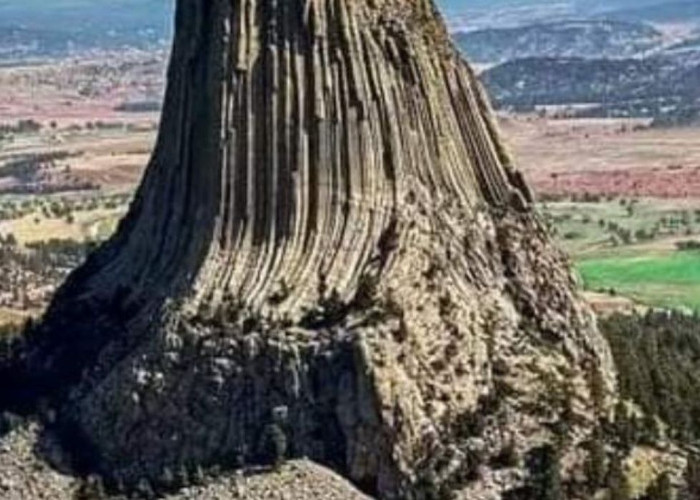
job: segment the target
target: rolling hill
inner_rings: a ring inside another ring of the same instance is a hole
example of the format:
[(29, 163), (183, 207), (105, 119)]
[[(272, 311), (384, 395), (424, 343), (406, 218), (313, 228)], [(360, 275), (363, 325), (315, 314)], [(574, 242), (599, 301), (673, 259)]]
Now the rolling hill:
[(456, 34), (454, 38), (473, 63), (496, 64), (512, 60), (533, 57), (629, 58), (660, 48), (664, 38), (659, 31), (648, 25), (615, 21), (593, 21), (581, 20), (539, 24), (503, 29), (489, 29)]
[(674, 124), (694, 121), (700, 106), (700, 57), (674, 57), (666, 55), (643, 59), (627, 59), (617, 60), (570, 58), (529, 58), (509, 62), (484, 72), (482, 78), (498, 106), (525, 110), (544, 105), (588, 105), (576, 114), (583, 116), (647, 117), (656, 119), (661, 124)]

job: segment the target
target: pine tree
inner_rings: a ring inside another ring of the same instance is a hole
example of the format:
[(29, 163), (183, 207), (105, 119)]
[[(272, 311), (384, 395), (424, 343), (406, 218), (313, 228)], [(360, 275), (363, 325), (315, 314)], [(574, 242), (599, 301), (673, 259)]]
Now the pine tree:
[(199, 486), (205, 484), (206, 480), (206, 474), (200, 464), (194, 467), (191, 478), (193, 484)]
[(492, 467), (497, 468), (508, 468), (517, 467), (521, 461), (514, 441), (511, 439), (505, 443), (505, 444), (498, 455), (491, 460)]
[(691, 455), (688, 460), (684, 476), (685, 488), (685, 494), (682, 498), (695, 499), (700, 498), (700, 457), (693, 455)]
[(646, 495), (647, 500), (674, 500), (674, 491), (669, 474), (666, 472), (659, 476), (650, 488)]
[(660, 436), (659, 425), (656, 417), (653, 414), (646, 412), (643, 418), (642, 425), (642, 431), (640, 434), (640, 440), (642, 444), (651, 445), (655, 444), (658, 440)]
[(185, 465), (180, 465), (175, 475), (175, 483), (177, 487), (184, 488), (189, 487), (191, 483), (190, 480), (190, 476), (188, 471)]
[(625, 451), (630, 451), (636, 441), (636, 422), (634, 416), (630, 415), (629, 409), (626, 402), (620, 400), (616, 406), (615, 411), (615, 433), (620, 442), (620, 447)]
[(275, 423), (270, 426), (269, 430), (270, 436), (269, 434), (272, 458), (275, 469), (279, 469), (284, 463), (286, 457), (287, 447), (287, 437), (279, 423)]
[(167, 490), (171, 489), (175, 485), (176, 481), (175, 475), (172, 470), (168, 467), (164, 467), (159, 480), (159, 486)]
[(153, 499), (157, 496), (156, 495), (153, 489), (149, 480), (144, 478), (139, 481), (137, 486), (137, 490), (139, 494), (143, 498), (148, 500)]
[(102, 478), (99, 476), (91, 476), (84, 480), (74, 495), (74, 500), (104, 500), (108, 498)]
[(628, 481), (624, 469), (623, 463), (621, 457), (617, 457), (611, 462), (610, 469), (608, 476), (608, 500), (631, 500), (631, 494)]
[(540, 450), (541, 454), (539, 468), (540, 468), (534, 488), (534, 498), (541, 500), (564, 500), (565, 496), (563, 490), (561, 474), (560, 453), (558, 449), (551, 445), (547, 445)]
[(586, 476), (588, 481), (589, 491), (592, 493), (604, 486), (607, 472), (607, 459), (603, 437), (600, 429), (596, 429), (589, 444), (589, 453), (586, 464)]
[(591, 398), (594, 406), (594, 412), (597, 417), (601, 417), (605, 410), (605, 405), (607, 393), (606, 384), (601, 369), (597, 367), (591, 367), (589, 370), (589, 386), (591, 394)]

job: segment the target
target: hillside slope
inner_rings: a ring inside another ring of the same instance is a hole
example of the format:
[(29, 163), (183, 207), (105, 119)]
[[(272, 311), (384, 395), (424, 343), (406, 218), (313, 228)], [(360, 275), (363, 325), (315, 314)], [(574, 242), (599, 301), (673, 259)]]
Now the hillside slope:
[(456, 41), (471, 60), (477, 63), (496, 64), (517, 59), (536, 57), (624, 58), (628, 58), (644, 54), (659, 48), (664, 40), (662, 34), (648, 25), (606, 21), (587, 21), (583, 20), (531, 25), (516, 28), (484, 30), (455, 34)]
[(512, 107), (523, 110), (542, 105), (591, 105), (578, 114), (589, 116), (647, 117), (673, 122), (675, 115), (692, 112), (698, 108), (700, 92), (700, 53), (688, 52), (673, 55), (641, 59), (608, 60), (571, 58), (530, 58), (505, 63), (485, 72), (482, 78), (497, 105), (503, 107)]

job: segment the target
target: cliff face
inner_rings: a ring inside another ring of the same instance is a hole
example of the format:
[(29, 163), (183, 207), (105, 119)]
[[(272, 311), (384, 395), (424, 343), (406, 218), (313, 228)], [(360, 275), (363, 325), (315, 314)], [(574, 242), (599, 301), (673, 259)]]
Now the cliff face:
[[(474, 75), (453, 48), (431, 0), (179, 0), (164, 111), (156, 149), (131, 210), (114, 237), (66, 282), (31, 340), (22, 362), (30, 392), (52, 397), (60, 425), (80, 441), (82, 458), (103, 475), (128, 484), (157, 479), (178, 467), (265, 461), (265, 438), (271, 425), (283, 428), (291, 455), (308, 457), (334, 468), (369, 492), (385, 497), (423, 498), (431, 492), (452, 490), (494, 495), (522, 481), (525, 472), (515, 464), (504, 471), (477, 468), (510, 446), (523, 453), (564, 435), (571, 468), (581, 461), (577, 448), (599, 413), (606, 411), (613, 370), (606, 345), (578, 296), (565, 259), (554, 249), (532, 210), (530, 192), (501, 147), (486, 98)], [(571, 422), (565, 431), (553, 429), (564, 413)]]

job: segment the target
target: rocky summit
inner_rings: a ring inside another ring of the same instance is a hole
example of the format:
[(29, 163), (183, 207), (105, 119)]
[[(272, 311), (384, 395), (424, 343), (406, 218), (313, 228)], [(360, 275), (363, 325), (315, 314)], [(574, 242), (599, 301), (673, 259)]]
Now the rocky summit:
[[(286, 498), (363, 498), (361, 493), (387, 499), (498, 498), (528, 487), (532, 460), (556, 459), (564, 478), (575, 478), (589, 455), (583, 444), (614, 404), (614, 370), (608, 347), (578, 293), (567, 259), (554, 247), (534, 210), (532, 194), (499, 140), (488, 100), (471, 69), (453, 46), (432, 0), (178, 0), (165, 103), (156, 148), (133, 204), (114, 237), (69, 278), (8, 367), (13, 379), (2, 386), (2, 404), (38, 413), (55, 452), (40, 459), (66, 471), (50, 483), (70, 490), (70, 474), (99, 479), (80, 486), (170, 498), (267, 498), (224, 486), (238, 471), (273, 465), (273, 487), (290, 484)], [(327, 478), (329, 496), (293, 493), (296, 486), (312, 493), (318, 485), (308, 477)]]

